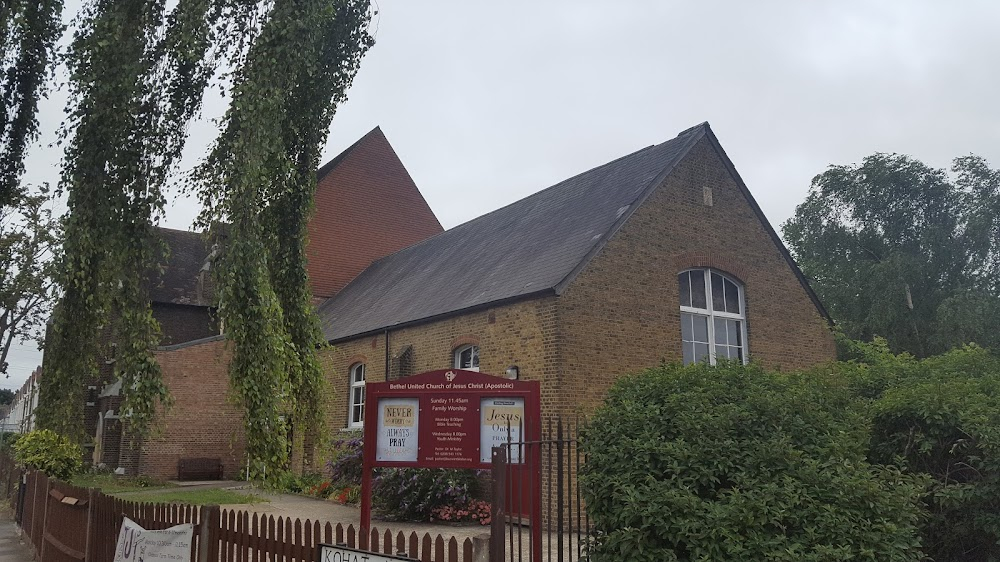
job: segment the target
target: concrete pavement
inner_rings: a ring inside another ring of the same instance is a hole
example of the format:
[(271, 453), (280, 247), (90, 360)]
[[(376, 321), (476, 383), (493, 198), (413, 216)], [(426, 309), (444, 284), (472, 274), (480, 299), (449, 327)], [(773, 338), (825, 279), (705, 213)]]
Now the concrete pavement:
[(18, 529), (13, 520), (12, 514), (9, 509), (0, 510), (0, 562), (31, 562), (33, 559), (31, 548), (26, 544), (22, 544), (18, 536)]

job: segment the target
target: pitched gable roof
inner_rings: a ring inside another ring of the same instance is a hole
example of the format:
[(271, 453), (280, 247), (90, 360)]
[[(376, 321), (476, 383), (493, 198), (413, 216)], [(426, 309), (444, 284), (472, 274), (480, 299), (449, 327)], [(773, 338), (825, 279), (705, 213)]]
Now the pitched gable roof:
[(440, 233), (443, 229), (381, 129), (376, 127), (318, 170), (315, 200), (315, 211), (308, 225), (309, 244), (306, 248), (311, 288), (316, 297), (326, 298), (334, 295), (374, 261)]
[(657, 185), (704, 135), (709, 127), (706, 123), (681, 132), (676, 138), (638, 151), (564, 181), (535, 194), (376, 261), (318, 310), (327, 340), (336, 341), (388, 328), (541, 293), (560, 294)]

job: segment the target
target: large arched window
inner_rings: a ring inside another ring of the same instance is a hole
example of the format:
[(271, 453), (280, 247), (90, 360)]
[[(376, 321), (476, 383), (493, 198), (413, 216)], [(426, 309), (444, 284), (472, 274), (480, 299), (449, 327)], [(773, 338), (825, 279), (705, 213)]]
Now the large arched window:
[(349, 369), (350, 390), (349, 399), (349, 427), (363, 427), (365, 403), (365, 363), (357, 363)]
[(714, 365), (720, 359), (738, 360), (745, 363), (747, 358), (745, 309), (743, 287), (735, 279), (710, 269), (692, 269), (679, 274), (682, 343), (684, 364), (706, 361)]
[(476, 371), (479, 371), (479, 347), (476, 345), (465, 345), (454, 350), (454, 368)]

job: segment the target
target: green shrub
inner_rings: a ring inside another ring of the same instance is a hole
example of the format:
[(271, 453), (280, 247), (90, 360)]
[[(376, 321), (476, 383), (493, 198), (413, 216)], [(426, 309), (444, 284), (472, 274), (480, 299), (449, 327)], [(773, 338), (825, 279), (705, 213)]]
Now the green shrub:
[(10, 432), (0, 433), (0, 453), (9, 454), (9, 455), (13, 453), (13, 446), (23, 434)]
[(280, 475), (275, 481), (273, 485), (276, 490), (285, 492), (301, 494), (308, 494), (310, 489), (321, 483), (327, 479), (319, 474), (311, 473), (300, 475), (287, 471)]
[(42, 471), (48, 476), (64, 480), (68, 479), (82, 470), (83, 449), (66, 437), (47, 429), (31, 431), (21, 437), (13, 447), (15, 460), (24, 466)]
[(849, 380), (835, 374), (809, 377), (768, 373), (752, 366), (725, 364), (716, 367), (667, 365), (619, 380), (580, 439), (588, 460), (582, 469), (581, 482), (589, 513), (598, 533), (594, 558), (620, 561), (725, 560), (813, 561), (856, 560), (920, 560), (918, 527), (923, 480), (867, 462), (868, 423)]
[(922, 528), (925, 554), (936, 561), (1000, 561), (1000, 361), (981, 348), (967, 347), (921, 361), (919, 371), (903, 378), (874, 403), (870, 458), (875, 462), (895, 463), (910, 473), (925, 475), (933, 479), (925, 498), (929, 516)]

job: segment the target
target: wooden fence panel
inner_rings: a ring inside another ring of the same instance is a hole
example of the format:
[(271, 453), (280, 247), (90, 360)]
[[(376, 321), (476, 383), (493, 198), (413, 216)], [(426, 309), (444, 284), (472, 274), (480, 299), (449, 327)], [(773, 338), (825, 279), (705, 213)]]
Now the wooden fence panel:
[(26, 481), (24, 493), (21, 521), (21, 527), (25, 536), (30, 538), (34, 521), (34, 492), (37, 479), (34, 471), (28, 471), (25, 476)]
[(51, 478), (45, 496), (45, 522), (40, 549), (40, 559), (49, 562), (66, 562), (83, 561), (86, 556), (87, 538), (90, 494), (86, 488), (79, 488)]
[(45, 511), (47, 503), (46, 499), (49, 488), (49, 483), (50, 479), (44, 474), (36, 470), (36, 483), (33, 497), (34, 509), (32, 531), (30, 536), (32, 544), (36, 553), (41, 553), (42, 539), (45, 527)]
[(470, 538), (460, 542), (453, 537), (410, 534), (409, 538), (401, 532), (395, 534), (390, 530), (381, 531), (374, 527), (367, 537), (361, 537), (358, 529), (351, 524), (345, 529), (342, 524), (321, 523), (313, 521), (253, 514), (244, 511), (222, 510), (218, 519), (216, 534), (218, 542), (211, 546), (218, 555), (218, 562), (316, 562), (315, 554), (318, 544), (342, 544), (353, 548), (367, 538), (370, 552), (390, 555), (403, 554), (415, 559), (428, 562), (473, 562), (473, 543)]
[[(209, 507), (131, 502), (103, 494), (97, 489), (80, 488), (49, 478), (39, 471), (27, 471), (23, 476), (25, 481), (21, 525), (26, 540), (32, 544), (39, 559), (56, 562), (87, 560), (91, 562), (113, 562), (118, 533), (125, 516), (147, 529), (163, 529), (190, 522), (194, 528), (192, 560), (210, 562), (315, 562), (317, 544), (367, 545), (371, 552), (392, 555), (401, 554), (426, 562), (473, 562), (473, 544), (469, 538), (460, 543), (454, 537), (408, 534), (373, 528), (367, 536), (361, 536), (355, 526), (296, 519)], [(3, 476), (15, 471), (13, 465), (0, 455), (0, 488), (4, 485)]]

